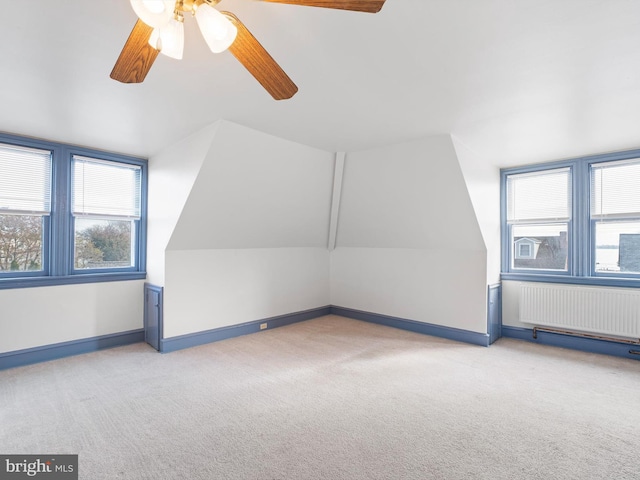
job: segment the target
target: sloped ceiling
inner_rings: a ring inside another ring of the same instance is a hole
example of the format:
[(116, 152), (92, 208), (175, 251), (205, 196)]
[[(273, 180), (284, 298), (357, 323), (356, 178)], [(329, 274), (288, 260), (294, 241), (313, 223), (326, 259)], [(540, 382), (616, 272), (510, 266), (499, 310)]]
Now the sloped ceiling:
[(640, 1), (631, 0), (389, 0), (377, 15), (266, 3), (254, 0), (223, 0), (218, 8), (235, 12), (301, 88), (293, 99), (276, 103), (229, 53), (210, 54), (191, 17), (186, 19), (187, 38), (183, 61), (160, 56), (143, 85), (122, 85), (108, 78), (112, 67), (136, 19), (128, 0), (29, 0), (3, 12), (0, 29), (0, 131), (27, 135), (148, 157), (218, 119), (227, 119), (276, 136), (328, 151), (355, 151), (437, 134), (453, 134), (484, 161), (503, 166), (640, 147)]
[[(324, 151), (311, 148), (222, 120), (211, 137), (211, 144), (175, 226), (166, 250), (189, 250), (267, 248), (326, 248), (329, 231), (330, 203), (333, 174), (333, 155)], [(174, 170), (180, 168), (180, 159), (174, 157)]]
[(349, 154), (345, 165), (337, 235), (337, 247), (436, 249), (446, 251), (473, 250), (487, 252), (451, 138), (445, 135)]

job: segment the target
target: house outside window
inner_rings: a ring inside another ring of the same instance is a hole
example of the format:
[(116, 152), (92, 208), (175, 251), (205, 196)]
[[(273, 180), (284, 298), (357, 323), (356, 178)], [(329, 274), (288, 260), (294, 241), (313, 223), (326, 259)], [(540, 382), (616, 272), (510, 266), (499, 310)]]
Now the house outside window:
[(521, 238), (515, 239), (514, 243), (515, 247), (515, 265), (518, 265), (518, 260), (532, 260), (536, 259), (540, 243), (540, 240), (527, 238)]

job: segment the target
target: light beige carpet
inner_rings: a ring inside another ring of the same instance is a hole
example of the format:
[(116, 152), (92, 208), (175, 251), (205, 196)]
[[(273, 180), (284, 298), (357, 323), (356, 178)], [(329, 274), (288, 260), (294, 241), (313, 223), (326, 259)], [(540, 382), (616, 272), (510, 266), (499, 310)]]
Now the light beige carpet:
[(502, 339), (488, 349), (333, 316), (327, 317), (164, 355), (140, 344), (0, 372), (0, 453), (79, 453), (81, 479), (293, 479), (640, 479), (640, 362)]

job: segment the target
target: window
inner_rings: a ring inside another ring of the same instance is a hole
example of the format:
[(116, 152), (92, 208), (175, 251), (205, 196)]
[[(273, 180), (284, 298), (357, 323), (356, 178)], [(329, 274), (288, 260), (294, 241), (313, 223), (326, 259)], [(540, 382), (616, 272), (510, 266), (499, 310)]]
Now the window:
[(50, 222), (51, 204), (51, 151), (0, 144), (0, 274), (7, 274), (11, 272), (46, 272), (46, 238)]
[(571, 171), (568, 167), (537, 172), (517, 174), (507, 176), (507, 219), (511, 249), (515, 252), (510, 266), (512, 270), (542, 270), (564, 272), (568, 272), (568, 228), (571, 217), (571, 198), (570, 193)]
[(537, 254), (537, 248), (534, 248), (539, 246), (539, 241), (526, 238), (519, 238), (514, 242), (515, 246), (515, 260), (526, 259), (535, 259)]
[(519, 254), (516, 255), (516, 258), (535, 258), (535, 257), (532, 252), (532, 249), (530, 244), (520, 244), (519, 247)]
[(9, 288), (145, 278), (146, 206), (146, 160), (53, 143), (0, 134), (0, 288)]
[(625, 273), (640, 273), (640, 161), (600, 163), (591, 165), (591, 221), (593, 225), (595, 254), (594, 271), (600, 273), (620, 272)]
[(73, 177), (72, 204), (74, 243), (74, 269), (80, 270), (127, 268), (135, 266), (135, 256), (136, 234), (141, 216), (140, 211), (141, 189), (141, 166), (109, 162), (77, 156), (73, 156)]
[(574, 283), (620, 286), (640, 285), (640, 150), (511, 169), (502, 169), (502, 275), (504, 279)]

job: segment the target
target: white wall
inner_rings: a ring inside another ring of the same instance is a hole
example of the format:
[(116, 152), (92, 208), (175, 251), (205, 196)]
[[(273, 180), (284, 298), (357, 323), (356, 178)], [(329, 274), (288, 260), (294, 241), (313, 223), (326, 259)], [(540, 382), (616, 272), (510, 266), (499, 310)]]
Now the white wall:
[(478, 154), (470, 149), (453, 135), (452, 139), (465, 182), (484, 241), (487, 251), (487, 284), (494, 284), (500, 282), (501, 261), (500, 212), (500, 172), (499, 168), (486, 159), (481, 158)]
[(213, 249), (168, 251), (166, 260), (167, 274), (165, 289), (165, 321), (164, 338), (221, 327), (329, 305), (329, 254), (326, 249), (314, 248), (267, 248), (263, 249)]
[(331, 303), (338, 306), (352, 308), (483, 333), (487, 332), (486, 317), (487, 252), (451, 138), (447, 136), (436, 136), (413, 142), (348, 154), (346, 158), (336, 248), (331, 255)]
[[(175, 224), (168, 245), (154, 247), (155, 256), (162, 249), (164, 268), (164, 333), (165, 338), (329, 305), (329, 256), (327, 245), (334, 160), (333, 154), (284, 140), (222, 120), (217, 126), (187, 199), (176, 218), (164, 224)], [(179, 149), (172, 148), (173, 153), (161, 152), (167, 174), (182, 167)], [(161, 187), (152, 179), (149, 190)]]
[(0, 353), (68, 341), (143, 328), (143, 280), (135, 281), (113, 282), (0, 290)]
[(339, 306), (450, 327), (486, 333), (486, 288), (483, 277), (486, 256), (474, 251), (455, 251), (444, 249), (347, 248), (338, 248), (331, 253), (331, 304)]
[(204, 160), (208, 152), (220, 122), (217, 122), (204, 128), (183, 140), (167, 148), (149, 160), (148, 217), (147, 268), (147, 281), (153, 284), (164, 285), (164, 253), (189, 194)]

